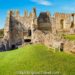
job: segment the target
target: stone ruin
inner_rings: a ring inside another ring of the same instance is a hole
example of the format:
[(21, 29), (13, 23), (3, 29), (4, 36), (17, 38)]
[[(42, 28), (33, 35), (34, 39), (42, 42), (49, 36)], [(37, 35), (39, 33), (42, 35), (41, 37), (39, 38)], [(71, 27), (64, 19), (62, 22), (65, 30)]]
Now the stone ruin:
[[(8, 12), (8, 16), (7, 16), (5, 25), (4, 30), (4, 36), (2, 40), (2, 44), (0, 45), (4, 45), (2, 47), (4, 46), (5, 50), (9, 50), (12, 49), (17, 48), (22, 45), (25, 44), (31, 44), (40, 43), (45, 45), (49, 47), (50, 48), (57, 48), (61, 51), (70, 49), (70, 45), (68, 45), (72, 43), (71, 42), (64, 39), (62, 35), (62, 33), (69, 34), (75, 34), (75, 16), (74, 12), (73, 14), (55, 13), (54, 16), (50, 16), (52, 15), (48, 12), (41, 12), (39, 16), (37, 16), (36, 12), (36, 8), (33, 8), (33, 10), (29, 15), (28, 12), (25, 10), (23, 17), (22, 15), (21, 17), (19, 11), (10, 11)], [(72, 46), (74, 45), (75, 47), (75, 43), (74, 42)]]

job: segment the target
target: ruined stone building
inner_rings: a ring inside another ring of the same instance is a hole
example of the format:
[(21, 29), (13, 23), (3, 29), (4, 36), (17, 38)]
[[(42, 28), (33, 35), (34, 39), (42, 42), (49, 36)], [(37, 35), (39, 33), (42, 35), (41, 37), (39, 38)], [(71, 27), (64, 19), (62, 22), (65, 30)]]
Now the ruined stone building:
[[(57, 34), (63, 32), (73, 34), (75, 33), (75, 14), (69, 14), (59, 13), (55, 13), (54, 16), (51, 16), (50, 12), (42, 12), (38, 15), (40, 16), (37, 16), (36, 11), (36, 10), (34, 7), (32, 11), (29, 15), (27, 11), (25, 11), (23, 16), (20, 16), (19, 11), (9, 11), (7, 16), (5, 25), (4, 30), (4, 38), (3, 38), (6, 48), (13, 48), (24, 43), (39, 43), (46, 44), (48, 46), (52, 46), (54, 45), (56, 41), (62, 43), (62, 40), (60, 35)], [(59, 45), (58, 43), (57, 45)]]

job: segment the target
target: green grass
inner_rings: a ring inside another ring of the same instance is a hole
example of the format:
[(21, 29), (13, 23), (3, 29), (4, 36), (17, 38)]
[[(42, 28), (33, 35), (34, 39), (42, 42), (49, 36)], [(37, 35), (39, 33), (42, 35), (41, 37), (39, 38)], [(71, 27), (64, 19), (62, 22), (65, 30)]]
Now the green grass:
[[(25, 47), (21, 48), (11, 51), (4, 52), (0, 52), (0, 75), (22, 75), (22, 74), (17, 74), (20, 72), (25, 73), (26, 71), (33, 72), (51, 72), (49, 73), (53, 72), (52, 73), (58, 72), (60, 73), (54, 74), (48, 74), (51, 75), (75, 75), (75, 56), (70, 54), (67, 54), (62, 52), (58, 53), (60, 52), (53, 53), (52, 49), (49, 49), (43, 45), (28, 45)], [(41, 75), (48, 75), (46, 74), (38, 74)], [(23, 75), (27, 75), (28, 74), (24, 74)], [(29, 73), (28, 75), (30, 75)], [(35, 75), (37, 75), (36, 73)]]
[(70, 40), (75, 40), (75, 35), (68, 34), (63, 36), (65, 37), (63, 38)]

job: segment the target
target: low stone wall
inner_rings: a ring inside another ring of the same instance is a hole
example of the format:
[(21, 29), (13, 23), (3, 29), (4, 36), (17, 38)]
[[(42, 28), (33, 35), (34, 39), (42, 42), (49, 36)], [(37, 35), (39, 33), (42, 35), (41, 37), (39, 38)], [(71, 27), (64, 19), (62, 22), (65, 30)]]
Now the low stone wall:
[(33, 34), (32, 38), (32, 42), (35, 43), (39, 43), (43, 44), (44, 43), (44, 39), (45, 37), (44, 33), (39, 30), (36, 30)]
[(64, 51), (67, 52), (75, 52), (75, 41), (66, 40), (64, 44)]
[(73, 41), (67, 40), (63, 38), (59, 35), (55, 35), (51, 33), (47, 33), (47, 34), (44, 33), (39, 30), (36, 30), (33, 34), (33, 40), (32, 38), (33, 42), (34, 43), (38, 43), (45, 44), (47, 47), (52, 48), (56, 48), (60, 50), (60, 51), (69, 52), (75, 52), (75, 41)]
[[(46, 34), (40, 31), (41, 30), (36, 30), (33, 34), (33, 40), (32, 38), (33, 42), (34, 43), (40, 43), (45, 45), (50, 48), (58, 48), (60, 50), (62, 46), (61, 45), (63, 42), (62, 38), (60, 36), (52, 34), (53, 33), (48, 33)], [(63, 49), (63, 48), (62, 47), (62, 49)]]

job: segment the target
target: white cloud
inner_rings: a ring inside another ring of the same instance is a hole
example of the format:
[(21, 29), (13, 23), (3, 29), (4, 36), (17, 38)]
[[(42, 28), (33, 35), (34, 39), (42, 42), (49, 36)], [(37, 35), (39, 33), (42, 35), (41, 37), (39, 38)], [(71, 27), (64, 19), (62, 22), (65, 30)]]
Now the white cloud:
[(32, 0), (30, 1), (35, 2), (42, 5), (48, 6), (52, 6), (53, 5), (50, 1), (46, 0)]

